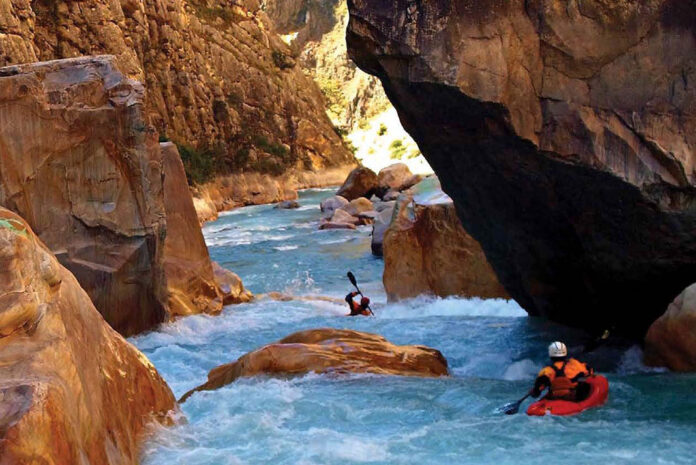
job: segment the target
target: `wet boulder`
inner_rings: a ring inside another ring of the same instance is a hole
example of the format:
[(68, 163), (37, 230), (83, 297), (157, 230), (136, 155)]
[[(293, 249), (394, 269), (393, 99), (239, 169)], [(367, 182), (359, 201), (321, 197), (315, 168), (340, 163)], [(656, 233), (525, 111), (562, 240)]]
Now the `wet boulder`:
[(353, 230), (357, 229), (355, 224), (350, 223), (336, 222), (328, 221), (320, 224), (319, 230), (323, 230), (344, 229)]
[(364, 167), (359, 167), (351, 171), (344, 183), (336, 194), (345, 198), (349, 201), (361, 197), (365, 197), (369, 199), (376, 191), (378, 186), (377, 174), (368, 168)]
[(364, 212), (370, 211), (374, 209), (373, 203), (368, 199), (364, 197), (360, 197), (353, 200), (348, 204), (343, 206), (338, 210), (344, 211), (352, 216), (357, 216)]
[(372, 233), (371, 248), (373, 255), (379, 256), (383, 256), (383, 245), (384, 235), (390, 224), (392, 219), (394, 208), (394, 203), (390, 202), (391, 205), (388, 205), (380, 211), (374, 220)]
[(334, 211), (348, 204), (349, 202), (346, 198), (336, 195), (324, 200), (320, 204), (320, 209), (323, 214), (324, 212), (324, 217), (331, 218), (329, 217), (333, 216)]
[(295, 200), (287, 200), (278, 203), (273, 207), (276, 209), (296, 209), (300, 207), (300, 203)]
[(0, 464), (81, 464), (90, 465), (113, 464), (134, 465), (138, 464), (143, 441), (152, 421), (171, 423), (169, 413), (177, 409), (173, 393), (148, 359), (107, 324), (72, 274), (58, 262), (23, 219), (0, 207), (0, 361)]
[(645, 338), (645, 363), (654, 366), (665, 366), (672, 370), (681, 372), (696, 371), (696, 283), (685, 289), (668, 307), (666, 312), (651, 325)]
[(451, 199), (441, 191), (437, 178), (431, 176), (399, 198), (389, 225), (384, 233), (382, 247), (385, 262), (383, 280), (389, 301), (429, 294), (444, 297), (452, 295), (487, 298), (509, 298), (507, 294), (487, 260), (478, 242), (469, 235), (460, 223)]
[(235, 362), (217, 367), (209, 372), (207, 382), (188, 392), (180, 399), (182, 403), (196, 391), (214, 390), (233, 382), (239, 378), (261, 375), (279, 376), (300, 375), (312, 372), (322, 374), (368, 373), (387, 375), (427, 377), (441, 377), (449, 374), (447, 361), (438, 350), (422, 346), (396, 346), (379, 335), (349, 330), (324, 328), (301, 331), (242, 356)]

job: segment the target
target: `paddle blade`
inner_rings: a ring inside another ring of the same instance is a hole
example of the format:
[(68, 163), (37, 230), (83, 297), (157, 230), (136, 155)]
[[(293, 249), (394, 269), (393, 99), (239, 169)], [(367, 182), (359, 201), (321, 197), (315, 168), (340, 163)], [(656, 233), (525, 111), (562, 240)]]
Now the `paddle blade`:
[(515, 402), (509, 403), (503, 406), (499, 409), (499, 411), (507, 415), (513, 415), (518, 413), (521, 403), (521, 401), (517, 401)]
[(348, 271), (347, 276), (353, 286), (357, 286), (357, 282), (355, 277), (351, 271)]

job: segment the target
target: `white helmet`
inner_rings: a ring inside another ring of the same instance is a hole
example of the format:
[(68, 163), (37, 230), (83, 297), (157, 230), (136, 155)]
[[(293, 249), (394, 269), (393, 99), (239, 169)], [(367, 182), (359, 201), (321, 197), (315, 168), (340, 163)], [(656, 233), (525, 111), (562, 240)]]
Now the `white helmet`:
[(549, 357), (555, 358), (558, 357), (566, 357), (568, 352), (566, 346), (563, 342), (557, 341), (550, 344), (548, 348)]

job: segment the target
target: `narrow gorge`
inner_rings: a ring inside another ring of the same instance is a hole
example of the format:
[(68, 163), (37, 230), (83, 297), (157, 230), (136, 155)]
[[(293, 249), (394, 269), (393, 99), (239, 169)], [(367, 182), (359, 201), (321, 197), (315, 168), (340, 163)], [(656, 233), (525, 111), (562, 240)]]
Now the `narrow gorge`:
[(692, 399), (696, 349), (696, 0), (380, 0), (0, 0), (0, 341), (0, 465), (443, 464), (531, 464), (562, 459), (572, 464), (691, 464), (696, 413)]

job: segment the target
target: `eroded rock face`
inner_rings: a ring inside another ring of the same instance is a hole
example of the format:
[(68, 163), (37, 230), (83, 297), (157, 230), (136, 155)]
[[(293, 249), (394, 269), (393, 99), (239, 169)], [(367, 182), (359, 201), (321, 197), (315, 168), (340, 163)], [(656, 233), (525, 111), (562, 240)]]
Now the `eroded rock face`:
[(157, 136), (145, 123), (143, 103), (144, 89), (138, 82), (127, 78), (116, 67), (113, 57), (104, 56), (47, 62), (0, 69), (0, 204), (22, 215), (63, 264), (74, 274), (109, 324), (123, 334), (129, 335), (150, 328), (174, 316), (221, 309), (223, 296), (215, 282), (207, 249), (197, 222), (181, 161), (173, 145), (165, 143), (163, 151), (157, 141)]
[[(509, 298), (483, 253), (479, 244), (462, 227), (452, 202), (439, 188), (437, 178), (432, 177), (416, 186), (411, 192), (402, 195), (397, 202), (392, 220), (383, 235), (381, 246), (385, 262), (383, 280), (389, 300), (397, 300), (427, 294), (443, 297), (454, 295), (469, 297), (494, 298)], [(380, 231), (376, 222), (374, 231)], [(376, 244), (373, 236), (373, 249)]]
[(380, 78), (401, 119), (442, 181), (443, 189), (452, 196), (464, 228), (478, 241), (507, 291), (531, 314), (545, 316), (567, 324), (593, 329), (614, 325), (639, 337), (677, 294), (696, 279), (696, 154), (696, 25), (693, 2), (654, 0), (646, 2), (479, 0), (421, 2), (350, 0), (349, 53), (360, 67)]
[(692, 285), (687, 288), (670, 304), (665, 313), (650, 326), (645, 339), (645, 362), (650, 365), (657, 366), (664, 366), (676, 371), (696, 371), (696, 285)]
[(209, 149), (222, 160), (223, 170), (253, 170), (265, 172), (319, 170), (328, 167), (355, 163), (352, 154), (347, 150), (325, 114), (323, 98), (318, 88), (297, 66), (293, 51), (280, 39), (258, 1), (228, 2), (204, 2), (196, 0), (94, 0), (35, 2), (21, 1), (4, 1), (0, 13), (0, 66), (86, 55), (109, 54), (116, 56), (119, 67), (129, 77), (137, 79), (147, 85), (144, 119), (160, 133), (179, 143)]
[(207, 382), (182, 396), (181, 403), (197, 391), (217, 389), (240, 378), (258, 375), (299, 375), (311, 372), (320, 373), (369, 373), (387, 375), (431, 377), (447, 376), (449, 374), (446, 358), (437, 350), (423, 346), (396, 346), (379, 335), (349, 330), (323, 328), (301, 331), (240, 357), (236, 362), (220, 366), (210, 371)]
[(62, 267), (19, 216), (0, 207), (0, 413), (0, 464), (27, 464), (31, 463), (99, 465), (113, 463), (137, 465), (146, 425), (153, 420), (168, 421), (168, 413), (177, 407), (172, 392), (145, 356), (112, 330), (99, 314), (72, 274)]

